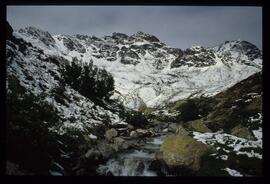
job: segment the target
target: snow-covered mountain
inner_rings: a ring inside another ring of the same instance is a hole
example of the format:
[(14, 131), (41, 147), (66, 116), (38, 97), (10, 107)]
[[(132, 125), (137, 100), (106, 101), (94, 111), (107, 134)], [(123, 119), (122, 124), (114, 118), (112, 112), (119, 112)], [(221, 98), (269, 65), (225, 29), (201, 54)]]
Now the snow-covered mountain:
[[(221, 176), (226, 172), (239, 171), (239, 175), (261, 175), (260, 169), (262, 141), (261, 77), (262, 63), (262, 51), (247, 41), (227, 41), (213, 48), (197, 46), (184, 50), (167, 46), (154, 36), (141, 32), (131, 35), (116, 33), (100, 38), (84, 35), (54, 35), (33, 27), (29, 27), (15, 31), (7, 24), (6, 58), (7, 72), (6, 78), (7, 108), (8, 160), (19, 165), (28, 173), (59, 175), (96, 175), (101, 168), (101, 175), (111, 174), (116, 175), (152, 175), (155, 170), (159, 173), (160, 169), (154, 168), (155, 156), (164, 139), (173, 133), (188, 134), (200, 142), (217, 146), (216, 151), (202, 169), (207, 171), (215, 158), (215, 165), (207, 175), (215, 175), (217, 170)], [(213, 96), (210, 98), (201, 97), (190, 99), (202, 95)], [(252, 160), (252, 170), (248, 164)], [(232, 151), (229, 146), (238, 148)], [(229, 163), (222, 163), (229, 158)], [(12, 169), (16, 167), (8, 164)]]
[(195, 46), (185, 50), (170, 47), (160, 41), (154, 36), (142, 32), (138, 32), (130, 36), (122, 33), (114, 33), (110, 36), (106, 36), (99, 38), (94, 36), (80, 35), (52, 35), (49, 33), (33, 27), (27, 27), (14, 33), (15, 37), (19, 37), (32, 44), (43, 51), (46, 56), (53, 56), (62, 57), (70, 61), (74, 58), (88, 63), (91, 59), (95, 65), (106, 70), (112, 74), (115, 80), (115, 93), (113, 98), (118, 98), (129, 108), (137, 109), (144, 104), (148, 107), (162, 106), (168, 102), (171, 102), (188, 97), (205, 94), (206, 95), (213, 95), (231, 86), (253, 74), (261, 70), (262, 66), (262, 53), (257, 47), (250, 43), (245, 41), (227, 41), (216, 47), (212, 48), (207, 48), (199, 46)]
[[(50, 131), (54, 132), (61, 135), (72, 129), (79, 130), (89, 135), (91, 139), (96, 137), (89, 128), (97, 127), (112, 126), (126, 126), (127, 124), (124, 119), (120, 118), (119, 112), (115, 112), (120, 108), (114, 106), (114, 104), (101, 101), (98, 103), (94, 101), (85, 95), (82, 95), (79, 90), (75, 90), (71, 85), (67, 85), (69, 81), (64, 81), (63, 72), (64, 69), (70, 62), (61, 56), (54, 53), (47, 54), (54, 49), (57, 49), (56, 43), (49, 33), (38, 30), (37, 29), (29, 28), (28, 30), (31, 35), (32, 42), (25, 42), (30, 40), (26, 39), (21, 39), (15, 34), (17, 37), (11, 37), (7, 42), (6, 48), (7, 76), (6, 84), (8, 97), (9, 96), (15, 95), (17, 102), (23, 102), (24, 98), (39, 98), (37, 99), (32, 99), (30, 103), (44, 103), (49, 104), (50, 107), (55, 108), (56, 113), (59, 117), (57, 121), (61, 121), (60, 126), (56, 123), (50, 127)], [(94, 83), (97, 83), (106, 79), (102, 70), (96, 70), (95, 79)], [(34, 109), (25, 109), (26, 113), (32, 110)], [(41, 122), (46, 124), (49, 122)], [(93, 69), (87, 68), (91, 71)]]

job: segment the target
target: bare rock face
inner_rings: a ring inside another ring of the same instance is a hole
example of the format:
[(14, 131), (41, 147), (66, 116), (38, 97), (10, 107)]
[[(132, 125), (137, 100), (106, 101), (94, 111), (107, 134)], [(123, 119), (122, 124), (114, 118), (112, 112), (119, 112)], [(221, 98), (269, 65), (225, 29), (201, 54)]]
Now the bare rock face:
[(197, 46), (195, 47), (189, 48), (184, 51), (183, 54), (179, 54), (179, 55), (171, 64), (171, 68), (175, 68), (186, 65), (187, 66), (192, 67), (190, 66), (201, 67), (205, 67), (210, 66), (216, 64), (214, 52), (212, 49), (208, 49), (203, 47)]
[(34, 27), (27, 27), (23, 29), (21, 29), (20, 28), (18, 32), (23, 35), (30, 38), (38, 40), (47, 46), (51, 46), (54, 47), (56, 42), (55, 41), (50, 33)]
[(85, 53), (86, 51), (85, 47), (81, 44), (80, 43), (80, 42), (73, 38), (65, 37), (63, 37), (63, 43), (70, 51), (74, 51), (74, 50), (79, 52), (80, 53)]
[(169, 136), (162, 144), (160, 150), (162, 154), (162, 160), (165, 161), (166, 165), (170, 168), (186, 168), (195, 171), (199, 170), (201, 158), (208, 152), (208, 146), (204, 144), (199, 142), (188, 136)]

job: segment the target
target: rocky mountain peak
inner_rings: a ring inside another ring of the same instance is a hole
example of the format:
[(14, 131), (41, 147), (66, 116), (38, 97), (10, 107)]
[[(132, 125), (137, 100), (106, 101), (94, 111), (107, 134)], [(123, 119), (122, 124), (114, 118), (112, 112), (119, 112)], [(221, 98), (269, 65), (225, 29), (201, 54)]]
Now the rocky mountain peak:
[(210, 66), (216, 64), (214, 51), (211, 49), (200, 46), (194, 46), (190, 48), (188, 48), (182, 52), (184, 53), (183, 54), (178, 56), (171, 64), (171, 68), (175, 68), (183, 66), (187, 66), (192, 67), (190, 66), (201, 67), (205, 67)]
[(160, 41), (156, 36), (145, 33), (141, 31), (139, 31), (133, 35), (132, 36), (132, 37), (139, 38), (143, 39), (150, 42), (160, 42)]
[(112, 38), (115, 39), (128, 39), (129, 36), (123, 33), (118, 33), (114, 32), (112, 35)]
[(25, 39), (29, 39), (36, 40), (43, 42), (46, 46), (53, 46), (55, 43), (55, 41), (52, 36), (48, 31), (44, 31), (35, 27), (30, 26), (18, 30), (18, 34), (19, 32)]
[(232, 54), (234, 52), (240, 53), (246, 55), (247, 55), (250, 60), (253, 60), (257, 58), (262, 58), (262, 53), (260, 49), (256, 46), (248, 41), (242, 40), (238, 39), (240, 40), (226, 41), (217, 47), (217, 52), (230, 53)]
[(87, 35), (77, 34), (75, 35), (74, 35), (77, 39), (82, 40), (87, 40), (91, 38), (91, 37)]
[[(29, 42), (49, 55), (60, 56), (70, 61), (73, 58), (78, 58), (82, 63), (88, 63), (91, 59), (94, 65), (98, 67), (104, 68), (114, 75), (116, 90), (120, 92), (120, 95), (116, 94), (113, 98), (117, 98), (123, 101), (124, 105), (133, 109), (137, 109), (143, 104), (151, 107), (159, 105), (167, 101), (174, 101), (188, 96), (192, 94), (215, 94), (233, 84), (240, 79), (243, 79), (256, 72), (261, 70), (262, 61), (260, 57), (261, 52), (255, 48), (252, 44), (244, 41), (237, 41), (225, 42), (215, 49), (199, 46), (194, 46), (184, 50), (170, 47), (160, 41), (157, 37), (140, 31), (130, 36), (123, 33), (112, 33), (112, 35), (99, 38), (95, 36), (81, 35), (79, 34), (71, 36), (67, 35), (55, 35), (52, 37), (48, 32), (42, 31), (36, 28), (30, 27), (15, 32), (18, 36)], [(44, 47), (45, 44), (54, 46), (52, 47)], [(246, 72), (240, 72), (244, 67)]]

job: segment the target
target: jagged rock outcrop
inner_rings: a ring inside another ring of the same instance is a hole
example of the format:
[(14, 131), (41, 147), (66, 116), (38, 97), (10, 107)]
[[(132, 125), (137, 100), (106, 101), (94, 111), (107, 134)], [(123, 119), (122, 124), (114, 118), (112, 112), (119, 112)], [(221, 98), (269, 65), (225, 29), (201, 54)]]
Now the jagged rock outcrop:
[(43, 31), (34, 27), (27, 27), (24, 29), (19, 29), (18, 32), (19, 33), (25, 36), (25, 37), (29, 37), (29, 39), (36, 40), (38, 40), (47, 46), (51, 46), (54, 47), (56, 42), (55, 41), (54, 39), (48, 31)]

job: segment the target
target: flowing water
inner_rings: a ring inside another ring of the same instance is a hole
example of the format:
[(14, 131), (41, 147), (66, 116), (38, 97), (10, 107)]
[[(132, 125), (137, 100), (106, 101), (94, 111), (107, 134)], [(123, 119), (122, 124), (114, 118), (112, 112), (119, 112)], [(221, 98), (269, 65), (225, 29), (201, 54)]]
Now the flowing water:
[(156, 151), (159, 151), (160, 146), (167, 136), (165, 135), (153, 138), (147, 138), (145, 143), (143, 147), (140, 149), (134, 149), (120, 153), (115, 157), (108, 160), (105, 165), (100, 165), (97, 170), (98, 173), (102, 175), (124, 176), (157, 176), (157, 173), (149, 169), (150, 164), (154, 160)]

